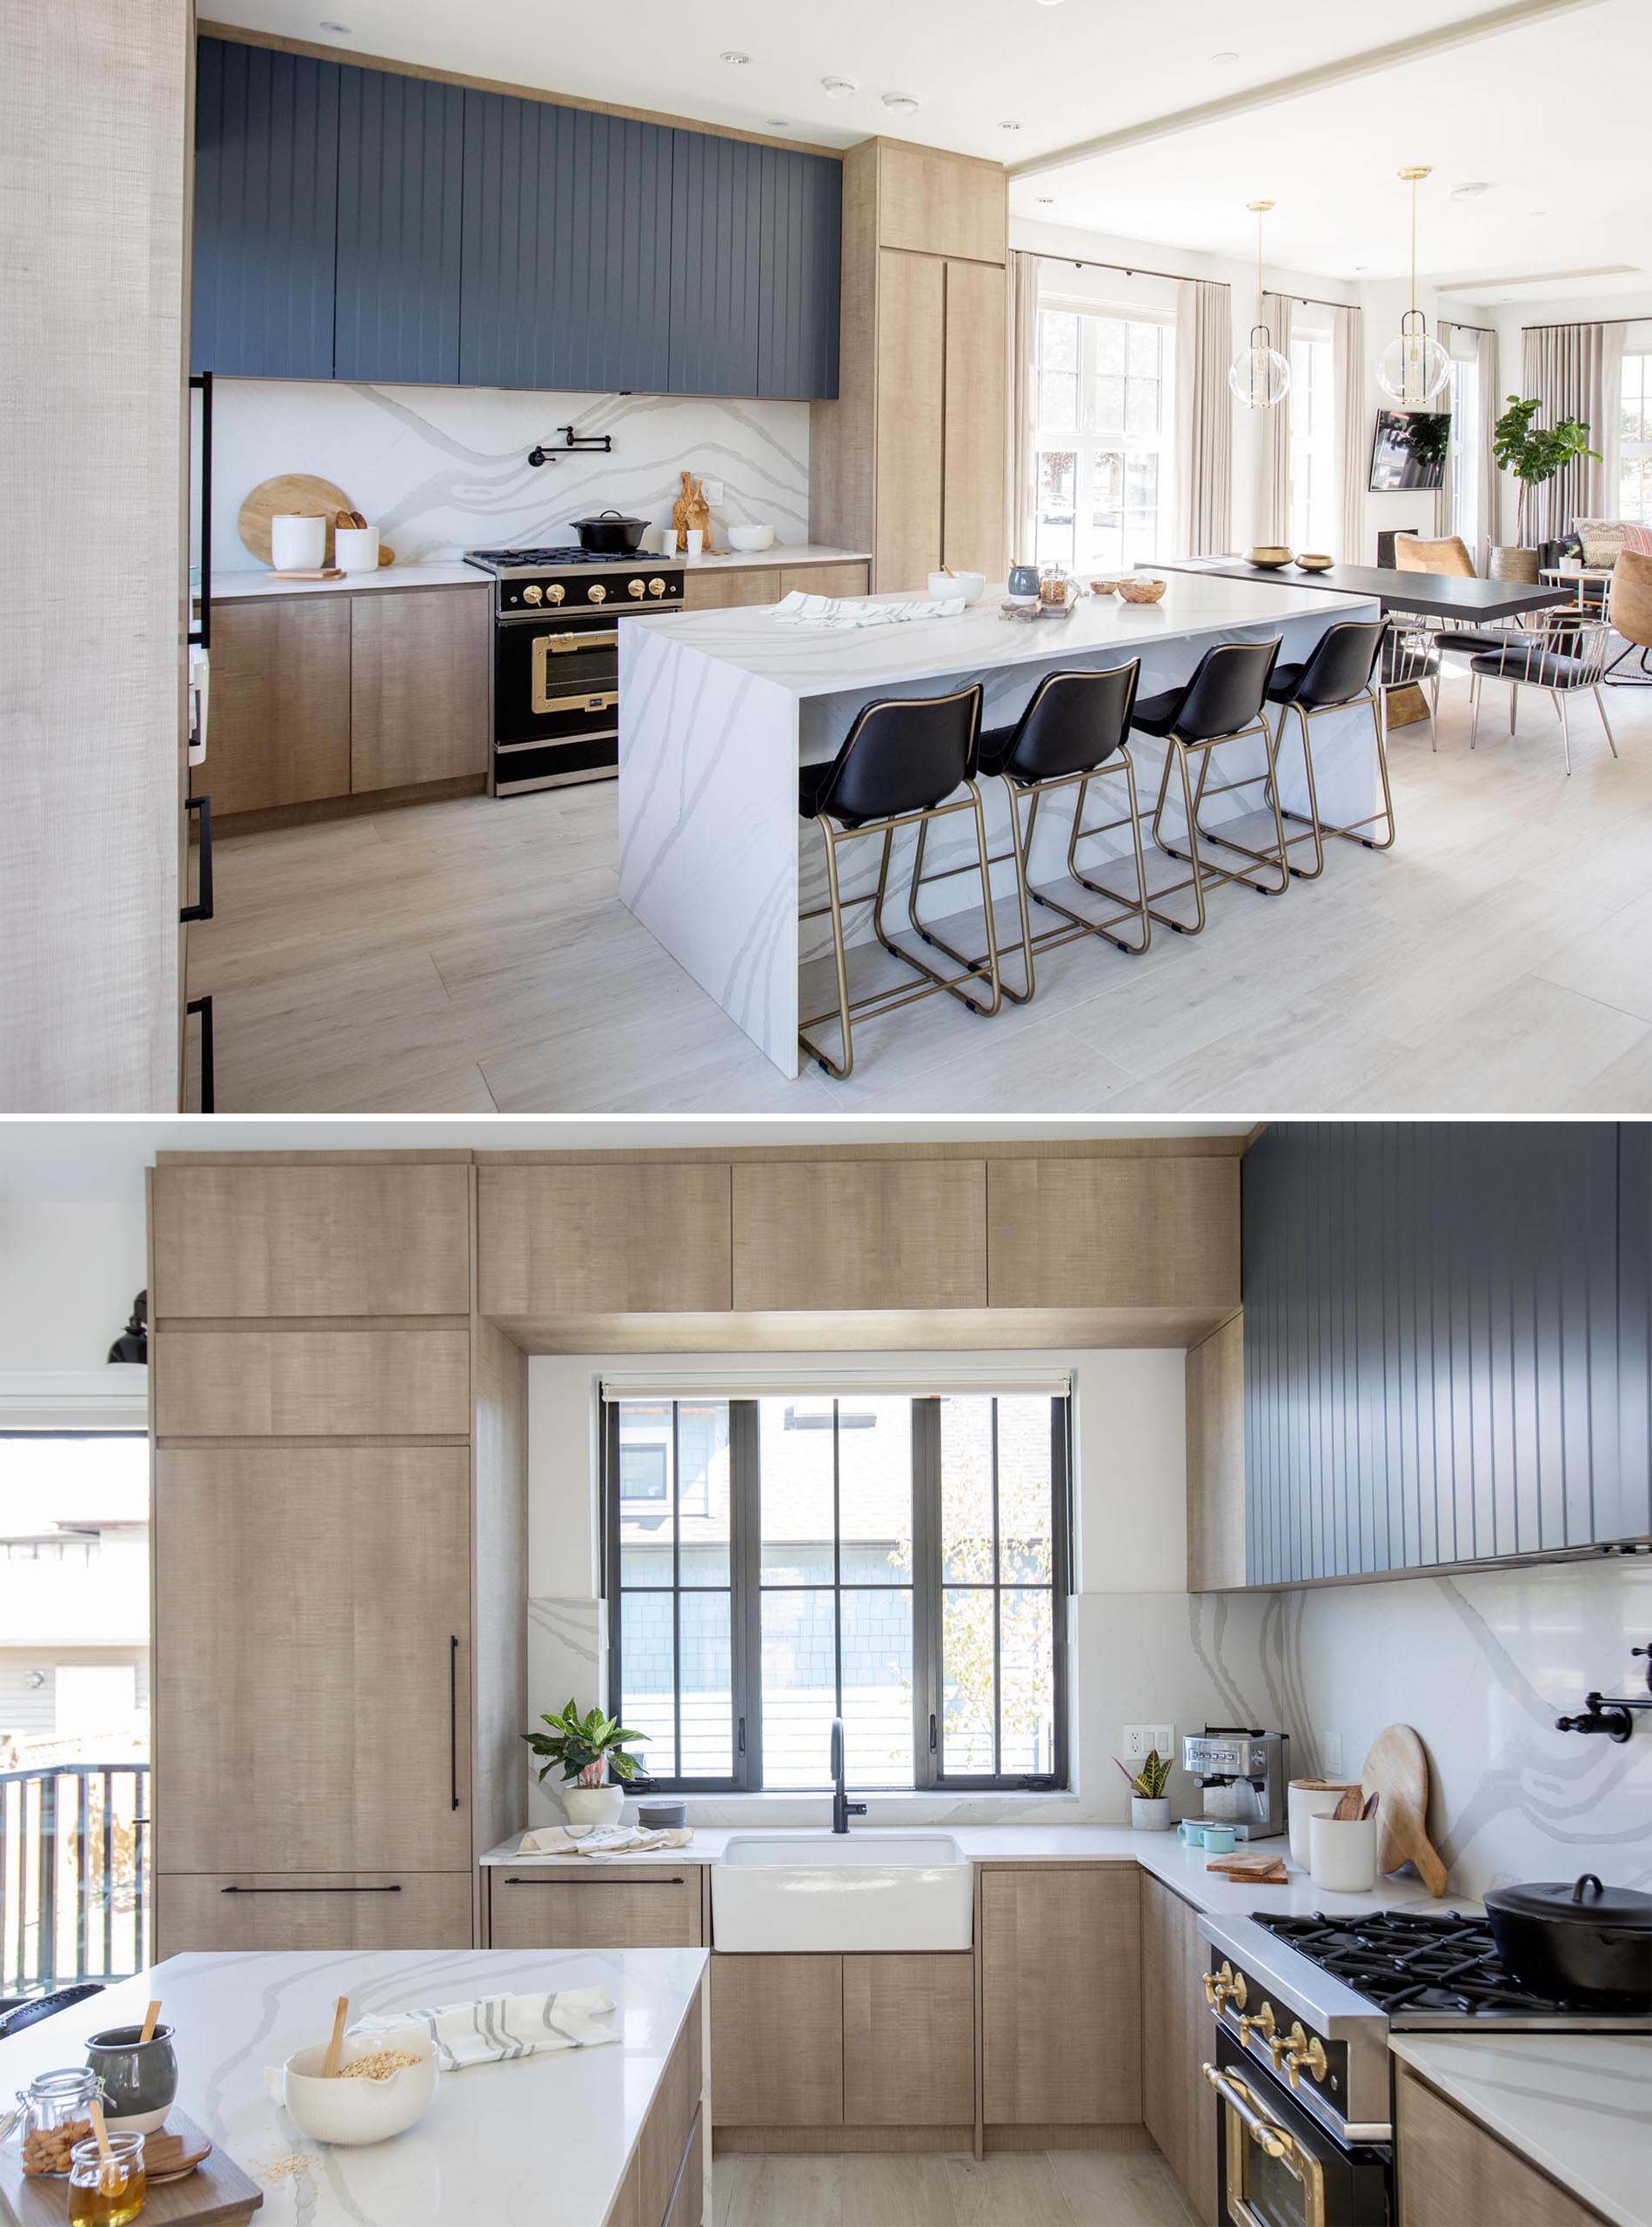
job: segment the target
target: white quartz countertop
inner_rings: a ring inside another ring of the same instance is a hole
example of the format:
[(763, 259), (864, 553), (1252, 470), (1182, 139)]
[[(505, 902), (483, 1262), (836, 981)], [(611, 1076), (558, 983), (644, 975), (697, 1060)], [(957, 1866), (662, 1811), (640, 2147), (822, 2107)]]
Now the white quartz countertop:
[[(259, 2227), (503, 2227), (502, 2223), (554, 2217), (561, 2227), (601, 2227), (616, 2196), (672, 2045), (693, 2003), (707, 1960), (704, 1949), (673, 1949), (552, 1954), (507, 1951), (183, 1955), (0, 2043), (0, 2092), (8, 2097), (40, 2071), (80, 2061), (86, 2036), (104, 2026), (141, 2020), (146, 2001), (158, 1996), (175, 2030), (181, 2105), (264, 2191)], [(329, 2033), (335, 1996), (348, 1991), (353, 2015), (439, 2005), (494, 1993), (600, 1985), (615, 2003), (619, 2042), (443, 2074), (431, 2109), (415, 2128), (382, 2144), (327, 2148), (306, 2138), (266, 2091), (264, 2070)], [(271, 2165), (298, 2152), (315, 2160), (308, 2169), (271, 2177)]]
[(294, 596), (319, 596), (375, 592), (405, 589), (472, 586), (485, 589), (492, 585), (492, 576), (464, 563), (398, 564), (371, 572), (346, 573), (341, 579), (317, 581), (277, 578), (263, 569), (214, 573), (210, 585), (213, 602)]
[[(1420, 1881), (1409, 1875), (1381, 1880), (1365, 1895), (1336, 1895), (1314, 1885), (1308, 1875), (1291, 1866), (1285, 1836), (1254, 1844), (1254, 1853), (1278, 1854), (1291, 1873), (1285, 1885), (1271, 1887), (1232, 1882), (1206, 1869), (1213, 1858), (1202, 1849), (1188, 1849), (1174, 1833), (1137, 1833), (1127, 1827), (1061, 1825), (960, 1826), (926, 1823), (895, 1828), (901, 1835), (944, 1833), (954, 1839), (971, 1863), (1138, 1863), (1199, 1910), (1242, 1915), (1253, 1912), (1359, 1914), (1410, 1904), (1462, 1909), (1478, 1906), (1451, 1896), (1436, 1904)], [(801, 1850), (826, 1828), (772, 1828), (755, 1820), (749, 1827), (697, 1827), (687, 1847), (596, 1859), (552, 1856), (519, 1856), (515, 1838), (490, 1850), (480, 1859), (485, 1865), (594, 1869), (632, 1864), (717, 1865), (735, 1835), (798, 1840)], [(852, 1828), (852, 1840), (866, 1849), (867, 1863), (877, 1863), (880, 1827)]]
[(744, 553), (732, 552), (684, 560), (689, 570), (739, 570), (821, 565), (871, 563), (870, 552), (841, 549), (824, 545), (775, 545), (766, 552)]
[(1621, 2227), (1652, 2226), (1652, 2036), (1574, 2033), (1532, 2033), (1486, 2038), (1477, 2034), (1392, 2036), (1391, 2050), (1453, 2103), (1575, 2197)]
[[(1374, 608), (1365, 599), (1308, 589), (1173, 573), (1163, 601), (1153, 605), (1129, 605), (1115, 596), (1082, 598), (1070, 619), (1019, 622), (1002, 616), (1003, 586), (989, 586), (980, 602), (960, 615), (826, 632), (780, 620), (772, 606), (645, 617), (634, 625), (668, 630), (673, 645), (731, 666), (800, 698), (818, 697), (1117, 652), (1120, 662), (1134, 652), (1202, 635), (1260, 639), (1269, 625), (1304, 617), (1322, 619)], [(924, 600), (920, 598), (879, 597), (878, 601)]]

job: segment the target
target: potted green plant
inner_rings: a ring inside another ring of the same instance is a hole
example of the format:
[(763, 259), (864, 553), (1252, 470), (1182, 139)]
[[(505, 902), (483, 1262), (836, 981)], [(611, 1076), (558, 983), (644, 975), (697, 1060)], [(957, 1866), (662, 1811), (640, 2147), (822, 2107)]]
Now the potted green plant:
[(643, 1742), (649, 1735), (628, 1729), (595, 1707), (582, 1717), (572, 1697), (560, 1714), (542, 1715), (540, 1722), (548, 1729), (523, 1735), (535, 1755), (545, 1759), (537, 1776), (541, 1785), (553, 1768), (560, 1767), (565, 1782), (558, 1791), (568, 1825), (583, 1829), (612, 1826), (620, 1821), (626, 1784), (635, 1776), (639, 1759), (625, 1752), (627, 1745)]
[(1589, 425), (1570, 417), (1546, 428), (1535, 424), (1542, 403), (1536, 397), (1524, 399), (1510, 394), (1506, 410), (1494, 428), (1494, 456), (1497, 465), (1519, 482), (1517, 519), (1518, 545), (1493, 548), (1491, 563), (1492, 577), (1536, 582), (1538, 570), (1536, 551), (1531, 545), (1532, 502), (1536, 489), (1548, 483), (1568, 463), (1580, 457), (1600, 462), (1601, 455), (1588, 445)]
[(1171, 1829), (1170, 1802), (1166, 1791), (1172, 1767), (1170, 1758), (1160, 1756), (1156, 1749), (1151, 1749), (1138, 1771), (1133, 1774), (1122, 1762), (1118, 1765), (1132, 1788), (1132, 1825), (1135, 1830), (1166, 1831)]

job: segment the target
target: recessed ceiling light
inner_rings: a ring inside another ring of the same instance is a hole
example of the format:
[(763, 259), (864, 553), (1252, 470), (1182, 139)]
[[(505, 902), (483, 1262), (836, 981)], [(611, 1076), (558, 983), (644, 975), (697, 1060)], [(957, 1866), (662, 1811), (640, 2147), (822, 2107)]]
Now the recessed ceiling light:
[(747, 54), (739, 50), (730, 50), (722, 52), (720, 58), (723, 63), (731, 66), (742, 67), (749, 64), (752, 57)]
[(783, 130), (791, 128), (790, 120), (786, 118), (772, 117), (768, 120), (768, 129)]
[(846, 98), (853, 95), (858, 90), (857, 83), (840, 77), (828, 77), (821, 80), (823, 89), (829, 97), (835, 99)]
[(323, 19), (319, 23), (319, 28), (341, 35), (352, 35), (352, 27), (344, 23)]
[(883, 105), (893, 113), (906, 114), (915, 112), (921, 105), (918, 97), (905, 93), (891, 92), (883, 96)]
[(1210, 57), (1213, 65), (1221, 68), (1226, 68), (1236, 65), (1241, 58), (1239, 54), (1233, 50), (1222, 50), (1215, 53)]
[(1010, 120), (1001, 121), (999, 128), (1003, 131), (1012, 133), (1018, 132), (1023, 128), (1019, 121)]
[(1052, 5), (1061, 4), (1061, 0), (1040, 0), (1040, 4), (1047, 5)]
[(1532, 217), (1542, 217), (1547, 216), (1548, 212), (1546, 209), (1532, 209), (1528, 215)]
[(1471, 202), (1478, 199), (1489, 191), (1488, 183), (1481, 181), (1471, 181), (1461, 184), (1452, 190), (1450, 197), (1454, 201), (1462, 203)]
[(1055, 196), (1040, 196), (1038, 199), (1038, 205), (1047, 207), (1055, 205)]

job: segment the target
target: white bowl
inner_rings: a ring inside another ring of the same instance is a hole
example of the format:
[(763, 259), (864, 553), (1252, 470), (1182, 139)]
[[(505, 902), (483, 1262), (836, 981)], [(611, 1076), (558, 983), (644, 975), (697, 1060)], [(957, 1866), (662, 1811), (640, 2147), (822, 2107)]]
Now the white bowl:
[(964, 572), (953, 573), (934, 572), (928, 577), (927, 590), (930, 599), (939, 601), (963, 601), (967, 606), (975, 604), (984, 592), (987, 583), (985, 576), (977, 572)]
[(738, 553), (759, 553), (772, 547), (775, 539), (775, 530), (772, 525), (748, 525), (731, 526), (727, 529), (727, 538), (731, 549)]
[(294, 2053), (283, 2066), (285, 2106), (302, 2131), (318, 2141), (346, 2147), (378, 2143), (408, 2130), (423, 2117), (435, 2094), (438, 2069), (434, 2044), (424, 2030), (410, 2030), (351, 2037), (344, 2043), (341, 2062), (349, 2063), (388, 2050), (404, 2050), (418, 2057), (418, 2064), (402, 2069), (383, 2080), (321, 2077), (327, 2045), (319, 2043)]

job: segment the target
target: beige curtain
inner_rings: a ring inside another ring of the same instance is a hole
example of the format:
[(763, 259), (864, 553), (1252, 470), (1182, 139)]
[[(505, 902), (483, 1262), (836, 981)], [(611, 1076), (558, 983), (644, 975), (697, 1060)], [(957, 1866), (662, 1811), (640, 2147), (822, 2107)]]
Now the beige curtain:
[(1368, 419), (1365, 385), (1366, 373), (1363, 310), (1357, 305), (1337, 308), (1334, 318), (1334, 373), (1341, 451), (1341, 495), (1338, 558), (1345, 564), (1365, 564), (1374, 560), (1365, 544), (1365, 499), (1368, 474), (1370, 427)]
[(1233, 402), (1227, 378), (1233, 351), (1231, 289), (1225, 284), (1199, 280), (1178, 281), (1176, 384), (1178, 504), (1174, 555), (1227, 554), (1233, 545), (1232, 493)]
[(1041, 257), (1017, 251), (1009, 257), (1009, 331), (1010, 362), (1007, 388), (1011, 415), (1009, 453), (1011, 483), (1007, 513), (1011, 532), (1010, 563), (1033, 563), (1037, 551), (1038, 453), (1038, 330)]
[[(1267, 412), (1261, 449), (1261, 538), (1263, 541), (1287, 546), (1291, 538), (1291, 404), (1289, 396)], [(1263, 317), (1270, 331), (1272, 345), (1289, 362), (1291, 357), (1294, 311), (1293, 299), (1274, 293), (1263, 294)]]
[(1609, 479), (1608, 468), (1615, 445), (1623, 328), (1592, 323), (1528, 328), (1523, 335), (1522, 374), (1524, 396), (1539, 398), (1542, 405), (1541, 421), (1550, 425), (1569, 416), (1586, 422), (1591, 429), (1591, 445), (1602, 449), (1606, 463), (1575, 459), (1544, 486), (1534, 491), (1523, 535), (1529, 546), (1570, 534), (1576, 518), (1609, 516), (1615, 498), (1615, 474)]

